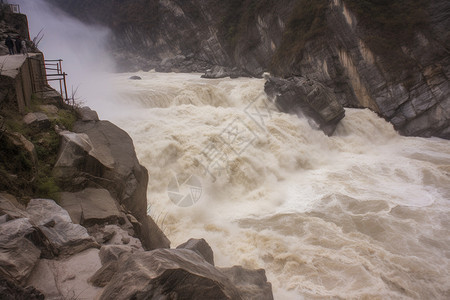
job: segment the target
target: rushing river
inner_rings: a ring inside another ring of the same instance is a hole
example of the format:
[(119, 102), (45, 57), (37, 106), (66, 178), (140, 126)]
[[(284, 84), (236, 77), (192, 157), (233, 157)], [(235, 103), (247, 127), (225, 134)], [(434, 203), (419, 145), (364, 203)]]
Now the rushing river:
[[(168, 74), (140, 72), (141, 80), (129, 80), (130, 74), (116, 74), (113, 78), (117, 96), (106, 105), (95, 107), (103, 118), (108, 118), (127, 131), (133, 139), (139, 159), (149, 172), (149, 212), (176, 246), (191, 237), (206, 239), (213, 249), (217, 266), (240, 264), (249, 268), (264, 268), (273, 287), (275, 299), (346, 298), (395, 298), (450, 299), (450, 142), (445, 140), (405, 137), (399, 136), (391, 125), (369, 110), (348, 109), (334, 136), (329, 137), (311, 127), (307, 120), (278, 112), (264, 96), (262, 79), (201, 79), (198, 74)], [(189, 196), (189, 202), (181, 205), (173, 197), (177, 194)], [(176, 191), (176, 178), (182, 187)]]
[[(107, 30), (82, 24), (38, 0), (16, 0), (29, 18), (33, 38), (44, 27), (45, 37), (40, 45), (48, 58), (63, 58), (65, 69), (87, 104), (98, 111), (102, 119), (109, 119), (127, 131), (133, 139), (139, 159), (148, 169), (150, 178), (148, 188), (149, 212), (176, 246), (191, 237), (205, 238), (214, 250), (216, 264), (220, 266), (239, 264), (249, 268), (264, 268), (273, 288), (276, 299), (327, 298), (414, 299), (450, 299), (450, 141), (399, 136), (389, 124), (370, 111), (348, 109), (334, 136), (328, 137), (311, 127), (307, 120), (277, 112), (264, 96), (263, 89), (264, 81), (260, 79), (236, 79), (206, 80), (195, 74), (163, 74), (157, 73), (117, 74), (112, 76), (113, 88), (99, 71), (108, 70), (111, 61), (105, 53)], [(143, 80), (129, 80), (130, 75), (139, 75)]]

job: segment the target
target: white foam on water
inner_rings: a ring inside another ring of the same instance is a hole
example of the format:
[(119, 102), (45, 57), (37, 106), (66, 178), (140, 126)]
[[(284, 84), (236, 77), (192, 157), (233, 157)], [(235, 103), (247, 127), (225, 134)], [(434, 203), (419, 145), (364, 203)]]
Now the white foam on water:
[[(450, 216), (450, 153), (449, 142), (441, 139), (408, 138), (399, 136), (391, 125), (369, 110), (348, 109), (334, 136), (329, 137), (310, 127), (307, 120), (279, 112), (269, 103), (267, 108), (261, 100), (264, 81), (259, 79), (226, 79), (214, 80), (200, 79), (198, 74), (163, 74), (152, 72), (113, 75), (118, 97), (105, 105), (108, 109), (100, 113), (126, 130), (133, 138), (140, 161), (150, 170), (148, 196), (152, 214), (176, 247), (190, 237), (205, 238), (213, 248), (218, 266), (240, 264), (252, 268), (265, 268), (277, 299), (293, 299), (319, 297), (368, 298), (447, 298), (450, 294)], [(227, 148), (218, 152), (227, 156), (228, 164), (225, 170), (215, 170), (214, 179), (198, 163), (202, 152), (211, 145), (221, 145), (234, 122), (240, 122), (244, 137), (240, 142), (239, 155)], [(192, 173), (202, 180), (202, 197), (193, 207), (181, 208), (172, 203), (167, 193), (167, 186), (173, 176), (180, 173)], [(130, 75), (139, 75), (143, 80), (128, 80)]]

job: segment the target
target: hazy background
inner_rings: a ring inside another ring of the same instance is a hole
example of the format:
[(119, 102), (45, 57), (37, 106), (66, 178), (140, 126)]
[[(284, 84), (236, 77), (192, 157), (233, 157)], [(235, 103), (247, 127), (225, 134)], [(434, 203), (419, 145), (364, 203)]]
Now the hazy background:
[(69, 93), (78, 88), (76, 97), (81, 102), (95, 109), (106, 110), (108, 105), (103, 105), (115, 94), (108, 74), (114, 72), (114, 63), (106, 50), (108, 46), (107, 42), (109, 33), (108, 29), (98, 26), (89, 26), (69, 16), (60, 10), (51, 6), (42, 0), (13, 0), (20, 5), (21, 12), (27, 15), (31, 39), (38, 35), (41, 28), (44, 36), (39, 45), (39, 49), (44, 52), (45, 59), (63, 59), (63, 70), (69, 75), (67, 84)]

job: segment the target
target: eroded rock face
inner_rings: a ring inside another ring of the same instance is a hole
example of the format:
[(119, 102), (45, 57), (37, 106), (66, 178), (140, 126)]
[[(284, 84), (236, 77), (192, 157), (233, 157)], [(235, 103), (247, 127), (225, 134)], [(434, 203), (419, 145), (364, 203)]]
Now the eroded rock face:
[(186, 249), (191, 250), (195, 252), (201, 256), (209, 263), (214, 266), (214, 255), (212, 250), (208, 243), (203, 239), (189, 239), (188, 241), (178, 246), (177, 249)]
[(36, 225), (48, 241), (52, 251), (55, 256), (68, 256), (82, 251), (86, 249), (94, 247), (99, 248), (99, 246), (91, 236), (90, 236), (85, 228), (77, 224), (73, 224), (69, 215), (66, 210), (63, 209), (52, 200), (44, 199), (32, 199), (28, 205), (26, 212), (30, 215), (31, 222)]
[[(339, 102), (346, 107), (368, 108), (378, 113), (393, 124), (400, 133), (410, 136), (434, 136), (450, 139), (450, 58), (448, 54), (450, 18), (450, 2), (446, 0), (422, 1), (428, 24), (426, 29), (416, 30), (408, 43), (388, 45), (380, 55), (369, 46), (370, 40), (378, 40), (379, 36), (390, 36), (393, 32), (366, 32), (365, 24), (370, 23), (369, 18), (359, 20), (343, 0), (314, 1), (325, 8), (323, 14), (318, 17), (325, 27), (310, 33), (309, 39), (303, 41), (305, 34), (294, 37), (283, 45), (283, 37), (293, 30), (290, 26), (291, 20), (298, 21), (296, 13), (314, 6), (306, 1), (279, 0), (271, 2), (270, 6), (263, 2), (243, 1), (196, 0), (190, 1), (151, 1), (152, 8), (139, 16), (143, 19), (129, 18), (129, 28), (117, 27), (114, 18), (122, 17), (123, 6), (136, 9), (136, 3), (110, 5), (103, 4), (103, 9), (92, 10), (86, 1), (72, 0), (49, 0), (82, 19), (94, 20), (111, 27), (114, 33), (114, 55), (123, 68), (148, 69), (157, 68), (161, 71), (204, 72), (216, 65), (231, 69), (236, 67), (255, 77), (261, 76), (264, 71), (271, 71), (275, 76), (284, 77), (303, 75), (318, 81), (334, 91)], [(400, 60), (389, 61), (394, 51), (402, 54)], [(221, 77), (225, 73), (210, 71), (206, 76)], [(143, 29), (138, 22), (150, 25), (151, 30)], [(302, 3), (310, 6), (303, 9), (296, 7)], [(400, 21), (390, 22), (391, 17), (386, 17), (387, 25)], [(298, 45), (300, 51), (290, 51)], [(148, 16), (157, 14), (158, 18)], [(285, 53), (294, 52), (294, 56)]]
[(143, 242), (144, 248), (151, 249), (170, 246), (170, 242), (147, 214), (147, 199), (146, 194), (148, 179), (147, 170), (138, 163), (132, 140), (127, 133), (108, 121), (92, 121), (88, 122), (78, 121), (74, 127), (74, 132), (61, 132), (62, 140), (61, 151), (54, 169), (54, 173), (65, 190), (73, 192), (78, 192), (88, 187), (102, 188), (108, 190), (117, 202), (131, 212), (138, 222), (133, 224), (136, 232)]
[(284, 112), (297, 114), (299, 116), (303, 115), (314, 120), (325, 134), (332, 135), (338, 123), (346, 115), (342, 105), (338, 102), (332, 90), (313, 80), (302, 77), (291, 77), (286, 79), (271, 77), (265, 82), (265, 91), (269, 97), (273, 100), (279, 109)]
[(272, 288), (270, 283), (268, 282), (265, 274), (265, 270), (261, 269), (255, 270), (246, 269), (240, 266), (234, 266), (230, 268), (219, 268), (235, 285), (239, 291), (243, 299), (252, 300), (273, 300)]
[(131, 254), (122, 254), (118, 262), (118, 267), (117, 271), (100, 295), (99, 299), (147, 299), (169, 298), (170, 299), (242, 299), (238, 291), (227, 277), (221, 272), (193, 251), (185, 249), (159, 249), (147, 252), (142, 252)]

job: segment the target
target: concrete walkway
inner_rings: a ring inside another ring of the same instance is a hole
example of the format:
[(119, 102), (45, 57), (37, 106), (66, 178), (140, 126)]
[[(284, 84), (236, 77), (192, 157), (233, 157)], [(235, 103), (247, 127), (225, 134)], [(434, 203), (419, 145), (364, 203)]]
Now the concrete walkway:
[[(8, 55), (0, 56), (0, 75), (8, 76), (14, 78), (17, 76), (21, 67), (24, 63), (27, 58), (27, 55), (19, 54), (15, 55)], [(34, 53), (29, 53), (28, 56), (32, 57), (39, 55)]]

